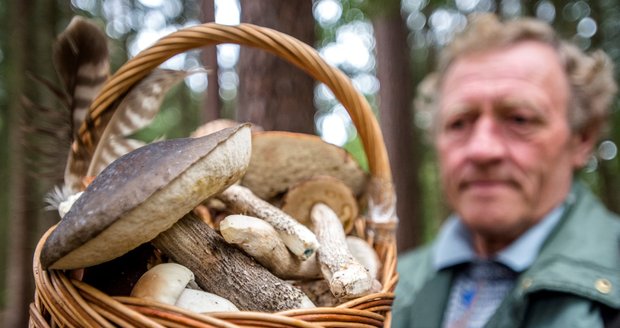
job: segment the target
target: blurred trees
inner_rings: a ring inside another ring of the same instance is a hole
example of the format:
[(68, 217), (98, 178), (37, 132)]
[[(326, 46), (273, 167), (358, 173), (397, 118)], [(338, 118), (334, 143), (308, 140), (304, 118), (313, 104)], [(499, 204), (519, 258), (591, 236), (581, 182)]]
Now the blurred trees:
[[(2, 84), (4, 105), (1, 121), (2, 147), (2, 175), (4, 183), (4, 191), (2, 195), (2, 253), (3, 267), (2, 271), (4, 315), (2, 319), (4, 327), (25, 327), (27, 323), (28, 306), (32, 299), (33, 292), (32, 273), (32, 254), (36, 243), (42, 233), (54, 223), (55, 219), (43, 210), (43, 195), (56, 181), (50, 180), (45, 174), (46, 168), (39, 165), (40, 155), (37, 151), (45, 141), (43, 137), (34, 135), (32, 128), (35, 123), (29, 122), (23, 105), (26, 100), (43, 103), (50, 107), (57, 105), (52, 96), (32, 87), (34, 81), (28, 78), (29, 72), (42, 76), (52, 76), (53, 72), (49, 57), (53, 35), (59, 22), (70, 13), (68, 5), (63, 6), (55, 2), (31, 0), (29, 1), (10, 2), (4, 6), (3, 33), (2, 38), (5, 54), (2, 64), (4, 80)], [(34, 120), (43, 118), (34, 116)]]
[[(243, 122), (251, 122), (267, 130), (281, 130), (315, 134), (314, 121), (313, 89), (314, 83), (312, 78), (287, 62), (263, 50), (254, 49), (244, 46), (240, 51), (238, 67), (238, 73), (240, 77), (236, 120)], [(314, 45), (314, 19), (312, 15), (312, 1), (266, 0), (261, 1), (249, 0), (241, 0), (241, 22), (254, 24), (274, 29), (292, 36), (310, 45)]]
[[(398, 234), (401, 251), (432, 238), (446, 211), (438, 187), (434, 155), (423, 136), (428, 120), (427, 114), (415, 111), (413, 100), (416, 86), (434, 65), (437, 50), (464, 26), (466, 14), (477, 11), (493, 11), (505, 17), (535, 16), (550, 22), (564, 38), (573, 40), (584, 49), (603, 48), (616, 64), (620, 62), (620, 2), (612, 0), (542, 0), (533, 2), (516, 0), (405, 0), (375, 1), (367, 0), (261, 1), (243, 0), (239, 6), (234, 0), (74, 0), (70, 2), (27, 0), (0, 3), (1, 24), (0, 39), (0, 178), (5, 189), (0, 195), (0, 277), (5, 327), (24, 327), (28, 303), (32, 296), (31, 253), (40, 234), (55, 221), (55, 213), (43, 211), (42, 197), (57, 181), (46, 181), (34, 174), (42, 169), (34, 144), (42, 142), (29, 134), (27, 127), (38, 117), (25, 117), (21, 104), (23, 95), (34, 101), (56, 107), (55, 100), (26, 78), (27, 70), (50, 79), (56, 79), (51, 64), (51, 44), (54, 36), (63, 29), (73, 14), (92, 16), (103, 23), (112, 45), (112, 66), (114, 70), (154, 39), (182, 27), (216, 19), (229, 25), (242, 21), (274, 28), (315, 46), (330, 63), (345, 72), (377, 112), (386, 141), (398, 194), (398, 211), (401, 222)], [(200, 55), (196, 51), (175, 57), (165, 64), (168, 68), (185, 69), (202, 66), (213, 70), (207, 78), (196, 73), (182, 86), (172, 91), (149, 133), (149, 137), (185, 135), (203, 121), (223, 117), (252, 121), (268, 129), (279, 129), (321, 134), (328, 141), (342, 144), (363, 162), (363, 152), (346, 113), (323, 85), (316, 85), (306, 74), (264, 51), (222, 45), (209, 48)], [(620, 165), (616, 150), (620, 139), (620, 128), (614, 128), (600, 145), (581, 175), (601, 196), (610, 209), (620, 213)], [(619, 105), (615, 101), (610, 121), (620, 127)], [(614, 73), (620, 78), (620, 63)]]
[(376, 43), (377, 77), (381, 86), (378, 95), (379, 118), (389, 156), (397, 197), (397, 211), (400, 221), (397, 237), (399, 249), (405, 249), (419, 245), (422, 241), (422, 218), (421, 214), (424, 209), (421, 199), (421, 191), (418, 175), (421, 162), (420, 144), (412, 141), (418, 139), (418, 133), (414, 126), (412, 105), (415, 92), (413, 87), (411, 58), (409, 51), (402, 46), (407, 43), (409, 31), (401, 14), (400, 0), (370, 2), (374, 8), (372, 18)]

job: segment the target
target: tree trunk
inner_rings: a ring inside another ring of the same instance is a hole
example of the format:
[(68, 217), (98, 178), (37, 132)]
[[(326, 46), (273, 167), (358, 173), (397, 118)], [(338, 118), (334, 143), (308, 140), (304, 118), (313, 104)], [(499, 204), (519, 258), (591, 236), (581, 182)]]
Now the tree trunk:
[(45, 98), (38, 87), (25, 78), (27, 72), (33, 72), (40, 76), (51, 77), (53, 70), (51, 63), (51, 46), (59, 17), (64, 13), (56, 2), (37, 0), (9, 2), (6, 9), (6, 19), (9, 47), (6, 56), (6, 66), (7, 92), (10, 96), (7, 104), (8, 152), (8, 167), (9, 173), (7, 178), (8, 212), (7, 242), (3, 245), (6, 249), (6, 275), (3, 280), (5, 284), (5, 314), (2, 319), (4, 327), (26, 327), (28, 322), (28, 307), (33, 297), (34, 290), (32, 268), (32, 258), (35, 246), (41, 235), (57, 218), (53, 213), (43, 211), (43, 193), (49, 189), (53, 183), (37, 177), (35, 170), (44, 169), (36, 165), (39, 154), (33, 152), (34, 144), (43, 141), (25, 132), (25, 128), (34, 122), (27, 121), (21, 101), (23, 96), (27, 96), (34, 101), (52, 107), (51, 96)]
[(386, 6), (383, 13), (373, 18), (376, 41), (377, 63), (377, 74), (381, 87), (379, 92), (380, 122), (389, 156), (397, 195), (397, 213), (400, 219), (400, 223), (397, 232), (398, 247), (400, 251), (421, 244), (422, 230), (421, 214), (422, 206), (418, 175), (421, 156), (416, 155), (419, 143), (413, 120), (412, 102), (414, 93), (412, 82), (411, 66), (407, 44), (408, 31), (400, 14), (400, 6)]
[[(241, 48), (238, 69), (240, 79), (238, 100), (237, 121), (249, 121), (261, 126), (266, 130), (282, 130), (309, 133), (315, 133), (313, 95), (314, 81), (308, 75), (284, 61), (262, 50)], [(271, 28), (295, 37), (308, 44), (312, 45), (314, 41), (314, 20), (312, 14), (312, 1), (264, 0), (259, 1), (249, 0), (241, 0), (241, 21)]]
[[(203, 49), (202, 54), (202, 58), (205, 68), (209, 70), (208, 79), (208, 84), (203, 103), (202, 118), (203, 123), (220, 118), (220, 106), (218, 70), (217, 49), (214, 45)], [(211, 22), (215, 22), (215, 15), (214, 0), (201, 0), (201, 19), (203, 23)]]

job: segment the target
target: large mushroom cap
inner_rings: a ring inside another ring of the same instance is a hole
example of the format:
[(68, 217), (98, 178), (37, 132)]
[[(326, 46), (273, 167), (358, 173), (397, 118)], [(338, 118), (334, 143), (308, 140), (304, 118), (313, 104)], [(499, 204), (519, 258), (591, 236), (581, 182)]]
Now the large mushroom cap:
[(69, 269), (91, 266), (113, 259), (150, 240), (169, 228), (184, 215), (206, 198), (224, 189), (239, 179), (244, 173), (249, 163), (251, 152), (251, 135), (249, 125), (245, 124), (232, 128), (228, 128), (204, 137), (169, 140), (150, 144), (127, 154), (110, 164), (88, 187), (45, 242), (41, 254), (41, 263), (44, 268)]
[(367, 179), (367, 175), (346, 150), (323, 141), (320, 137), (313, 135), (298, 133), (278, 131), (254, 132), (252, 143), (252, 156), (250, 165), (240, 184), (252, 190), (255, 195), (267, 200), (287, 191), (290, 186), (317, 175), (323, 175), (335, 177), (344, 182), (353, 192), (357, 196), (361, 195), (365, 188)]

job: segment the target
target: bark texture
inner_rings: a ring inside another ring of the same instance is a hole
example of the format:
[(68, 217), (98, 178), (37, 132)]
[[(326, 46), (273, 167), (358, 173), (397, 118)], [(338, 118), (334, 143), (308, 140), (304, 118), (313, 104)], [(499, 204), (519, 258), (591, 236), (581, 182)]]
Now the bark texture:
[[(268, 52), (244, 47), (240, 52), (238, 67), (240, 81), (239, 88), (237, 120), (243, 122), (248, 121), (262, 126), (266, 130), (280, 130), (310, 133), (315, 133), (313, 95), (314, 81), (307, 74)], [(310, 45), (314, 43), (314, 20), (312, 14), (312, 1), (266, 0), (257, 1), (251, 0), (241, 0), (241, 22), (254, 24), (274, 29), (292, 36)]]
[(228, 299), (241, 310), (268, 312), (273, 312), (296, 308), (307, 307), (310, 301), (300, 290), (275, 276), (238, 249), (226, 243), (224, 239), (205, 223), (192, 214), (188, 214), (168, 230), (160, 234), (153, 242), (154, 246), (161, 250), (176, 262), (187, 267), (194, 273), (197, 284), (204, 290)]

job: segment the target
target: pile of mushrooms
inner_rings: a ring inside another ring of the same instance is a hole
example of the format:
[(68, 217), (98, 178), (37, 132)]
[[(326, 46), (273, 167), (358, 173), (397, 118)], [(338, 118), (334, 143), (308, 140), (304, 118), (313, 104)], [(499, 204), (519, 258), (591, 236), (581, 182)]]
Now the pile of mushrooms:
[(245, 310), (269, 312), (318, 306), (331, 306), (378, 290), (380, 286), (376, 278), (380, 265), (374, 250), (362, 239), (353, 236), (353, 227), (360, 211), (358, 205), (365, 189), (368, 176), (345, 150), (322, 141), (319, 137), (288, 132), (260, 131), (251, 132), (250, 125), (228, 121), (225, 128), (214, 132), (210, 128), (207, 135), (195, 134), (190, 138), (160, 141), (135, 150), (117, 159), (101, 172), (72, 203), (63, 207), (64, 216), (43, 246), (40, 260), (44, 269), (79, 270), (118, 260), (141, 245), (150, 244), (161, 254), (160, 263), (148, 264), (139, 280), (131, 282), (131, 295), (177, 306), (200, 313)]

